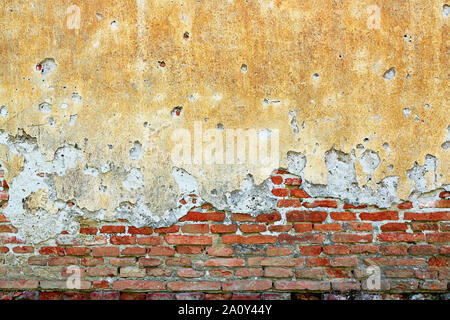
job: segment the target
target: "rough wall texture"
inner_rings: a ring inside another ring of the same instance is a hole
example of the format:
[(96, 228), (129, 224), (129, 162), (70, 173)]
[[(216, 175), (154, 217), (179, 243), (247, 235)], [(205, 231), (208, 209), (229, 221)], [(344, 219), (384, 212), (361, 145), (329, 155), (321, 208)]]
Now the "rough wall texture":
[[(45, 292), (63, 287), (66, 265), (78, 265), (85, 269), (85, 290), (152, 291), (193, 291), (225, 294), (250, 290), (258, 292), (365, 290), (359, 269), (373, 264), (383, 267), (383, 292), (448, 291), (448, 214), (450, 125), (448, 114), (448, 42), (450, 6), (441, 0), (344, 1), (244, 0), (203, 1), (127, 0), (114, 2), (98, 1), (5, 1), (0, 2), (0, 58), (0, 161), (2, 176), (0, 223), (0, 290), (32, 289)], [(242, 162), (233, 143), (231, 162), (217, 153), (233, 129), (238, 137), (248, 135), (249, 147)], [(270, 162), (253, 161), (250, 150), (253, 136), (259, 146), (270, 143)], [(201, 205), (219, 214), (196, 213)], [(109, 225), (124, 226), (107, 232)], [(281, 167), (287, 175), (275, 174)], [(283, 293), (268, 296), (288, 297)]]

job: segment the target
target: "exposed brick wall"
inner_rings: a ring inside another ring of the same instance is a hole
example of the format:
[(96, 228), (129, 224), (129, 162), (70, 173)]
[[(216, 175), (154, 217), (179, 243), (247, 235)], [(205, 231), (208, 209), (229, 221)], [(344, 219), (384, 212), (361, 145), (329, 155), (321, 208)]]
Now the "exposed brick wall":
[[(272, 178), (274, 195), (279, 196), (278, 211), (253, 216), (246, 214), (219, 212), (207, 204), (193, 209), (173, 226), (154, 229), (147, 227), (137, 228), (122, 220), (97, 224), (91, 221), (81, 226), (78, 235), (61, 234), (58, 239), (32, 246), (16, 237), (18, 230), (0, 213), (0, 299), (222, 299), (291, 299), (340, 298), (350, 294), (366, 298), (407, 299), (418, 293), (425, 297), (438, 297), (448, 299), (450, 236), (450, 192), (436, 193), (436, 200), (415, 207), (410, 203), (401, 203), (387, 209), (365, 206), (354, 207), (338, 199), (314, 199), (301, 189), (301, 179), (285, 171), (278, 171)], [(368, 290), (366, 268), (372, 264), (381, 267), (381, 290)], [(74, 265), (82, 269), (81, 290), (67, 289), (66, 280), (71, 274), (67, 268)], [(9, 186), (2, 180), (3, 189), (0, 193), (1, 206), (7, 205)]]

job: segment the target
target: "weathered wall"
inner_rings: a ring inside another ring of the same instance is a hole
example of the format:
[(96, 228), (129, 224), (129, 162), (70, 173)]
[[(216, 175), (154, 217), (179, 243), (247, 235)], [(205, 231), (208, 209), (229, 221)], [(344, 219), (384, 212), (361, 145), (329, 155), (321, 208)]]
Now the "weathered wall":
[[(450, 125), (448, 114), (448, 41), (450, 7), (442, 0), (399, 1), (313, 1), (275, 0), (167, 1), (163, 0), (81, 1), (6, 1), (0, 2), (0, 58), (0, 162), (4, 176), (2, 215), (21, 240), (35, 246), (54, 241), (63, 232), (80, 238), (79, 229), (86, 224), (101, 224), (125, 219), (135, 227), (169, 227), (197, 206), (206, 203), (227, 214), (244, 213), (254, 216), (276, 210), (278, 201), (270, 176), (281, 167), (303, 179), (302, 189), (312, 197), (387, 209), (409, 200), (416, 209), (433, 202), (440, 192), (450, 191), (449, 170)], [(250, 154), (244, 162), (208, 163), (208, 151), (218, 135), (229, 133), (231, 129), (255, 133), (259, 144), (267, 141), (275, 155), (269, 163), (253, 162)], [(177, 153), (183, 145), (189, 149), (190, 163)], [(445, 199), (439, 204), (444, 213), (449, 204)], [(4, 253), (12, 264), (11, 247)]]

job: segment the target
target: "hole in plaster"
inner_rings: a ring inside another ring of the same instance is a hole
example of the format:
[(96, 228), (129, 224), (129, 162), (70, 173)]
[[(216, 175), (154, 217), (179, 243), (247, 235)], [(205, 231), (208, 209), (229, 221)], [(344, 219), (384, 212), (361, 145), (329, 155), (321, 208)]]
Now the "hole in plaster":
[(241, 67), (241, 71), (243, 72), (247, 72), (248, 68), (246, 64), (242, 64)]
[(39, 110), (43, 113), (50, 113), (52, 109), (52, 105), (46, 102), (41, 102), (43, 103), (39, 104)]
[(75, 124), (77, 117), (76, 113), (75, 115), (71, 115), (70, 118), (69, 125), (73, 126)]
[(404, 113), (406, 117), (409, 117), (411, 113), (411, 110), (408, 108), (404, 108), (403, 110), (403, 114)]
[(0, 116), (3, 117), (7, 117), (9, 113), (6, 107), (6, 105), (5, 107), (4, 105), (0, 107)]
[(42, 74), (44, 74), (44, 75), (49, 73), (56, 68), (56, 64), (54, 59), (52, 58), (47, 58), (43, 60), (36, 65), (36, 70)]
[(161, 60), (163, 61), (158, 61), (159, 66), (162, 68), (164, 68), (166, 65), (165, 61)]
[(189, 39), (190, 35), (189, 32), (186, 31), (183, 35), (183, 37), (185, 40)]
[(394, 168), (395, 167), (391, 164), (392, 165), (388, 165), (387, 167), (389, 170), (393, 170)]
[(182, 106), (176, 106), (178, 107), (174, 107), (171, 112), (172, 117), (175, 118), (180, 116), (182, 112), (183, 108)]
[(109, 144), (107, 145), (110, 150), (114, 149), (113, 148), (113, 145)]
[(446, 4), (443, 6), (443, 14), (446, 18), (450, 13), (450, 6)]
[(103, 15), (99, 13), (96, 13), (96, 16), (99, 20), (103, 18)]
[(64, 103), (62, 103), (60, 107), (62, 109), (66, 109), (68, 106), (68, 104)]
[(428, 104), (425, 104), (424, 107), (426, 109), (428, 109), (432, 107)]
[(111, 29), (112, 30), (114, 31), (118, 29), (118, 24), (115, 20), (113, 21), (112, 21), (110, 25)]
[(217, 129), (222, 130), (224, 130), (224, 125), (222, 123), (218, 123), (217, 125)]
[(82, 98), (78, 93), (74, 92), (73, 94), (72, 92), (72, 100), (76, 102), (82, 102)]
[(129, 150), (129, 155), (131, 159), (132, 160), (136, 160), (140, 158), (142, 154), (142, 145), (139, 141), (135, 141), (134, 143), (134, 147)]
[(388, 80), (393, 79), (396, 75), (396, 71), (395, 67), (393, 67), (389, 69), (383, 74), (384, 79)]
[(52, 126), (55, 124), (55, 121), (53, 117), (49, 117), (51, 118), (48, 118), (48, 123), (51, 127)]
[(314, 73), (313, 76), (313, 78), (317, 80), (318, 78), (319, 80), (319, 74), (318, 73)]
[(390, 150), (390, 147), (389, 143), (385, 142), (383, 145), (384, 150)]

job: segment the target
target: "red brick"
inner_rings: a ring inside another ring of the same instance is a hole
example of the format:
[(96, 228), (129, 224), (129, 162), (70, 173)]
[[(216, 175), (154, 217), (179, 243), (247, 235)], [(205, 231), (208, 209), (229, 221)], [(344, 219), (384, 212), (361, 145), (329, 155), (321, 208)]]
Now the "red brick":
[(263, 274), (263, 269), (261, 268), (239, 268), (238, 270), (237, 268), (235, 275), (239, 277), (261, 277)]
[(80, 234), (88, 234), (93, 235), (97, 234), (98, 230), (96, 227), (80, 227)]
[(215, 291), (220, 290), (221, 286), (220, 282), (208, 282), (204, 281), (202, 282), (189, 282), (179, 281), (175, 281), (173, 282), (169, 282), (167, 285), (168, 289), (172, 290), (173, 291)]
[(383, 233), (378, 235), (378, 240), (386, 242), (418, 242), (426, 240), (424, 234), (420, 233), (421, 234), (415, 233)]
[(20, 239), (19, 239), (15, 236), (5, 236), (1, 238), (1, 242), (5, 244), (25, 244), (26, 242)]
[(419, 258), (413, 258), (415, 259), (409, 258), (403, 259), (397, 258), (375, 257), (371, 258), (365, 258), (364, 261), (367, 265), (378, 265), (385, 266), (383, 265), (392, 266), (423, 266), (427, 265), (427, 263), (425, 259)]
[(20, 254), (25, 253), (34, 253), (34, 247), (30, 246), (18, 246), (13, 248), (13, 252), (16, 253)]
[(222, 238), (222, 243), (227, 244), (237, 243), (244, 244), (261, 244), (272, 243), (276, 243), (277, 238), (276, 236), (264, 235), (245, 236), (237, 235), (223, 235)]
[(373, 245), (352, 245), (351, 248), (351, 253), (354, 254), (364, 254), (377, 253), (379, 252), (379, 248), (377, 246)]
[(173, 226), (167, 227), (156, 228), (154, 231), (157, 233), (162, 234), (173, 233), (177, 233), (179, 231), (180, 227), (181, 226), (175, 225), (171, 225)]
[(450, 233), (430, 233), (426, 235), (426, 241), (430, 243), (449, 242), (450, 242)]
[(170, 244), (181, 245), (212, 245), (212, 238), (208, 236), (199, 236), (177, 235), (166, 235), (165, 237), (165, 241)]
[(362, 209), (367, 208), (367, 205), (353, 205), (345, 203), (343, 207), (345, 209)]
[(292, 222), (324, 222), (327, 216), (327, 212), (313, 211), (302, 211), (295, 210), (291, 211), (288, 211), (286, 214), (287, 221)]
[(271, 225), (268, 227), (269, 231), (274, 232), (288, 232), (292, 229), (292, 225)]
[(148, 250), (148, 255), (151, 256), (173, 256), (175, 255), (175, 251), (173, 248), (169, 247), (149, 247)]
[(438, 224), (434, 223), (426, 223), (412, 222), (411, 224), (411, 228), (414, 232), (429, 231), (438, 231), (439, 227), (438, 228)]
[(374, 221), (393, 220), (398, 220), (398, 212), (394, 211), (385, 211), (381, 212), (363, 212), (359, 214), (360, 219), (365, 220)]
[(128, 247), (122, 250), (120, 255), (123, 256), (141, 256), (146, 254), (147, 252), (146, 248), (140, 247)]
[(104, 259), (100, 258), (84, 258), (82, 259), (81, 260), (81, 265), (86, 266), (90, 266), (88, 267), (100, 265), (104, 264)]
[(301, 185), (302, 181), (302, 179), (300, 178), (286, 178), (285, 181), (285, 185), (296, 186), (297, 186)]
[[(203, 247), (193, 246), (190, 247), (186, 246), (178, 246), (180, 247), (176, 247), (176, 252), (180, 254), (202, 254), (204, 250), (204, 248)], [(210, 248), (209, 246), (208, 249)]]
[(305, 246), (299, 246), (299, 250), (301, 255), (304, 256), (317, 256), (321, 254), (322, 250), (322, 246), (318, 245), (309, 245)]
[(128, 228), (128, 233), (131, 234), (147, 235), (151, 235), (153, 233), (153, 229), (149, 227), (143, 227), (139, 228), (131, 226), (129, 227)]
[(136, 263), (136, 259), (134, 258), (111, 258), (109, 261), (110, 265), (115, 266), (123, 267), (124, 266), (134, 266)]
[(199, 212), (195, 212), (191, 211), (186, 215), (178, 220), (181, 222), (188, 221), (215, 221), (220, 222), (224, 220), (225, 218), (225, 213), (215, 212), (209, 212), (205, 213)]
[(293, 227), (295, 231), (295, 232), (299, 233), (306, 232), (311, 232), (313, 228), (313, 227), (312, 223), (296, 223), (298, 224), (294, 224)]
[(0, 222), (9, 222), (7, 218), (6, 219), (6, 215), (5, 217), (4, 215), (0, 213)]
[(267, 213), (259, 214), (256, 218), (256, 222), (271, 223), (282, 220), (281, 219), (281, 214), (278, 212), (270, 212), (272, 213)]
[(308, 193), (301, 189), (292, 189), (290, 193), (290, 194), (292, 197), (303, 198), (308, 198), (311, 196)]
[(363, 243), (372, 242), (373, 236), (372, 234), (363, 234), (343, 233), (336, 233), (331, 235), (331, 241), (341, 243)]
[(111, 244), (118, 245), (131, 245), (136, 244), (136, 236), (111, 236), (110, 241)]
[(341, 229), (341, 225), (338, 223), (335, 223), (331, 224), (314, 224), (314, 230), (317, 231), (338, 231)]
[(204, 276), (205, 272), (206, 271), (201, 271), (195, 270), (191, 268), (180, 268), (182, 269), (178, 269), (177, 274), (179, 277), (192, 278), (199, 278)]
[(358, 264), (358, 259), (355, 257), (336, 257), (332, 259), (331, 266), (336, 267), (346, 267), (357, 266)]
[(343, 282), (331, 282), (332, 288), (334, 290), (342, 292), (352, 291), (356, 291), (361, 289), (361, 285), (359, 281), (347, 281)]
[(329, 258), (321, 257), (308, 257), (310, 258), (306, 258), (306, 266), (309, 267), (317, 267), (328, 266), (330, 265), (330, 261)]
[(272, 189), (272, 194), (278, 197), (287, 197), (289, 194), (289, 190), (285, 188), (276, 188)]
[(296, 208), (301, 207), (301, 203), (299, 199), (279, 199), (277, 203), (277, 207), (281, 208), (290, 207), (294, 207)]
[(407, 224), (405, 223), (387, 223), (383, 225), (379, 228), (384, 232), (393, 231), (406, 231), (407, 229)]
[(430, 257), (430, 258), (428, 262), (428, 266), (431, 268), (436, 267), (441, 268), (445, 268), (449, 267), (450, 263), (450, 258), (448, 257), (438, 256), (436, 257)]
[(119, 248), (117, 247), (96, 247), (92, 249), (92, 255), (95, 257), (115, 257), (119, 256)]
[(434, 246), (432, 245), (414, 245), (409, 247), (408, 252), (412, 255), (433, 255), (438, 253), (438, 249)]
[(89, 255), (91, 250), (90, 248), (84, 247), (67, 247), (66, 250), (66, 254), (70, 256), (82, 256)]
[(342, 221), (356, 221), (356, 214), (352, 212), (332, 212), (331, 211), (330, 216), (333, 220)]
[(39, 281), (37, 280), (4, 280), (0, 279), (0, 289), (37, 289), (39, 285)]
[(120, 296), (120, 300), (137, 300), (139, 301), (146, 300), (147, 296), (147, 294), (145, 293), (139, 293), (125, 292), (121, 292)]
[(163, 243), (163, 239), (161, 237), (155, 236), (151, 236), (147, 237), (141, 237), (137, 238), (137, 243), (140, 245), (160, 245)]
[(0, 233), (17, 233), (18, 231), (15, 227), (9, 224), (5, 225), (0, 225)]
[(277, 267), (268, 267), (264, 269), (264, 275), (265, 277), (280, 278), (290, 278), (293, 276), (293, 272), (292, 269)]
[(406, 255), (408, 250), (408, 247), (404, 245), (392, 245), (390, 246), (380, 246), (380, 251), (381, 251), (383, 255)]
[(225, 291), (261, 291), (268, 290), (272, 288), (272, 281), (270, 280), (236, 280), (232, 281), (227, 281), (222, 283), (222, 290)]
[(450, 197), (450, 191), (442, 191), (439, 195), (440, 198), (445, 198)]
[(441, 221), (450, 220), (450, 211), (446, 211), (448, 212), (435, 212), (423, 213), (405, 212), (404, 215), (404, 220), (425, 221)]
[(233, 271), (221, 269), (211, 269), (209, 270), (209, 274), (211, 277), (218, 278), (222, 278), (220, 279), (227, 277), (233, 276)]
[(93, 300), (118, 300), (119, 298), (119, 292), (115, 291), (100, 291), (98, 292), (91, 292), (90, 295), (90, 299)]
[(146, 300), (175, 300), (175, 295), (170, 293), (148, 293), (147, 296)]
[(307, 208), (325, 207), (328, 208), (337, 208), (337, 202), (333, 200), (317, 200), (313, 202), (303, 202), (303, 206)]
[(450, 208), (450, 199), (440, 199), (440, 200), (425, 202), (420, 203), (419, 207), (422, 208)]
[(48, 262), (48, 258), (36, 256), (34, 257), (29, 257), (28, 262), (29, 265), (34, 265), (43, 266), (47, 265)]
[(115, 233), (125, 233), (125, 226), (103, 226), (100, 230), (101, 233), (108, 233), (106, 234)]
[(281, 244), (285, 244), (302, 243), (304, 242), (309, 243), (323, 243), (325, 239), (325, 238), (324, 234), (303, 233), (305, 234), (292, 235), (286, 234), (279, 234), (278, 239)]
[(257, 300), (261, 300), (261, 295), (258, 293), (253, 294), (237, 293), (233, 293), (232, 296), (231, 300), (253, 300), (251, 301)]
[(206, 267), (215, 267), (219, 266), (230, 267), (244, 266), (246, 262), (242, 259), (234, 258), (213, 258), (215, 259), (210, 259), (204, 262), (202, 265)]
[(346, 222), (342, 224), (342, 226), (343, 230), (350, 231), (362, 232), (365, 231), (371, 231), (373, 230), (372, 225), (371, 223), (353, 222)]
[(162, 263), (161, 260), (154, 258), (139, 258), (139, 266), (142, 267), (152, 267), (160, 265)]
[(9, 252), (9, 248), (5, 246), (1, 246), (3, 247), (0, 247), (0, 255), (1, 253), (5, 253)]
[(257, 225), (241, 224), (240, 226), (240, 230), (244, 233), (257, 233), (266, 231), (266, 226), (261, 224)]
[(120, 280), (114, 282), (112, 288), (116, 290), (163, 290), (165, 287), (164, 283), (160, 281), (153, 281), (131, 280)]
[(100, 267), (97, 267), (93, 268), (88, 268), (87, 271), (87, 275), (93, 277), (110, 277), (117, 276), (118, 272), (117, 273), (117, 268), (110, 268)]
[(257, 219), (256, 218), (249, 214), (236, 213), (231, 216), (231, 220), (237, 222), (253, 222)]
[(192, 263), (191, 262), (190, 258), (184, 257), (180, 258), (179, 257), (175, 258), (166, 258), (166, 266), (179, 266), (190, 267)]
[(215, 225), (211, 225), (211, 232), (214, 233), (235, 233), (237, 230), (237, 226), (236, 224), (226, 225), (221, 225), (217, 224)]
[(280, 176), (272, 176), (271, 179), (272, 183), (276, 185), (279, 185), (283, 183), (283, 178)]
[(224, 248), (208, 247), (206, 251), (208, 255), (215, 256), (224, 257), (228, 257), (233, 255), (233, 249), (228, 247)]
[(289, 247), (282, 247), (268, 246), (266, 249), (266, 255), (269, 256), (287, 256), (293, 254), (293, 248)]
[(53, 257), (48, 259), (48, 264), (49, 266), (68, 265), (75, 265), (79, 264), (79, 259), (74, 257)]
[(409, 209), (413, 208), (413, 204), (410, 202), (404, 202), (397, 205), (398, 210), (399, 209)]
[(350, 252), (350, 247), (345, 245), (328, 245), (323, 247), (323, 252), (328, 255), (340, 255), (349, 254)]
[(203, 234), (205, 233), (209, 233), (209, 225), (207, 224), (186, 224), (181, 227), (182, 232), (185, 233), (197, 234), (199, 233)]

